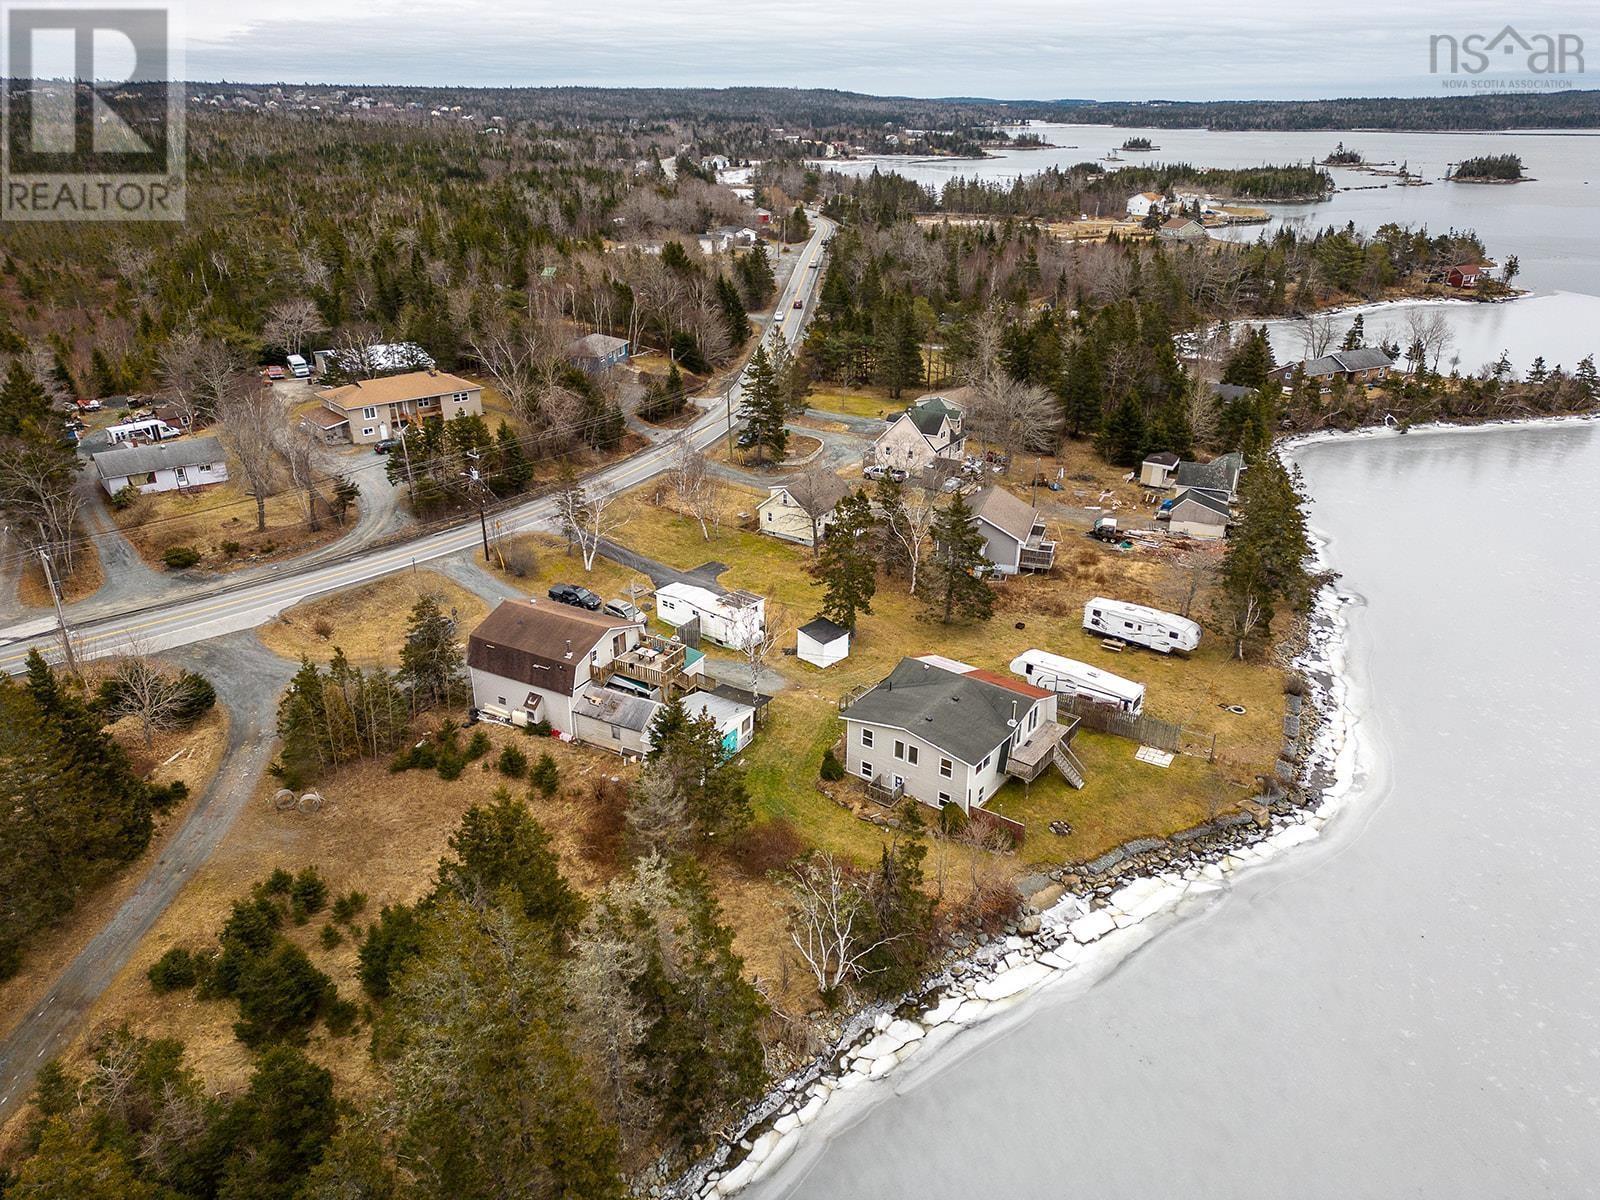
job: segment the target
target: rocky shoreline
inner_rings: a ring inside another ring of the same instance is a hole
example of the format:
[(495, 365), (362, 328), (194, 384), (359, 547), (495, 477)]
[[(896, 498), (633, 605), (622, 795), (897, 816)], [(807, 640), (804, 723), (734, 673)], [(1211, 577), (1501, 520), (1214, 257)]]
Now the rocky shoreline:
[(733, 1125), (718, 1148), (671, 1182), (640, 1180), (635, 1193), (672, 1200), (707, 1200), (732, 1195), (769, 1175), (797, 1148), (806, 1127), (816, 1122), (839, 1097), (892, 1073), (900, 1064), (1021, 1003), (1032, 992), (1117, 951), (1115, 936), (1193, 900), (1224, 890), (1231, 875), (1319, 837), (1349, 782), (1345, 685), (1340, 670), (1344, 644), (1342, 611), (1349, 600), (1329, 581), (1319, 591), (1312, 611), (1283, 655), (1305, 687), (1285, 693), (1284, 740), (1273, 772), (1247, 811), (1218, 818), (1165, 838), (1139, 838), (1086, 862), (1065, 865), (1031, 881), (1041, 888), (1066, 889), (1043, 912), (1029, 905), (1008, 931), (971, 949), (952, 950), (952, 961), (896, 1004), (877, 1005), (849, 1016), (828, 1050), (786, 1077)]

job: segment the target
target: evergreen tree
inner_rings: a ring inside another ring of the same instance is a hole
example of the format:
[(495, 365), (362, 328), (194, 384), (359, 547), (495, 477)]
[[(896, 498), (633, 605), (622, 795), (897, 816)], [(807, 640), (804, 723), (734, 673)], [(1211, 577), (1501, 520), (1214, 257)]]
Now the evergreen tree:
[(959, 619), (987, 620), (993, 611), (994, 589), (983, 576), (988, 564), (983, 554), (985, 541), (973, 522), (973, 511), (961, 494), (957, 493), (941, 513), (933, 528), (934, 550), (931, 561), (931, 585), (923, 593), (931, 609), (947, 624)]
[(894, 996), (917, 984), (932, 957), (935, 901), (925, 891), (922, 864), (927, 852), (918, 805), (910, 806), (906, 828), (881, 848), (880, 862), (867, 891), (874, 927), (867, 939), (877, 945), (864, 959), (867, 983), (881, 995)]
[(753, 816), (743, 770), (727, 756), (720, 729), (709, 715), (691, 716), (682, 697), (675, 697), (661, 706), (650, 726), (646, 761), (670, 778), (697, 833), (706, 841), (725, 841), (749, 825)]
[(787, 455), (788, 431), (785, 424), (785, 403), (768, 349), (764, 343), (757, 347), (744, 374), (738, 418), (745, 422), (760, 456), (780, 461)]
[(872, 612), (871, 602), (876, 590), (878, 553), (873, 536), (877, 523), (865, 493), (858, 490), (840, 500), (834, 511), (834, 517), (824, 534), (820, 553), (813, 567), (814, 582), (826, 589), (820, 615), (850, 630), (855, 630), (859, 614)]
[(1147, 440), (1147, 434), (1144, 417), (1138, 405), (1131, 398), (1125, 397), (1105, 413), (1098, 439), (1099, 450), (1108, 463), (1124, 466), (1137, 466), (1144, 456)]
[(408, 688), (413, 712), (452, 705), (464, 700), (470, 694), (463, 651), (459, 639), (458, 625), (454, 615), (445, 613), (434, 595), (422, 596), (413, 607), (408, 622), (398, 678)]
[(441, 861), (439, 872), (441, 884), (449, 880), (466, 899), (493, 895), (503, 887), (516, 894), (522, 917), (548, 927), (558, 948), (581, 919), (582, 901), (561, 874), (559, 858), (551, 848), (549, 835), (521, 801), (512, 797), (507, 789), (499, 788), (488, 806), (472, 806), (448, 841), (454, 856)]
[(20, 357), (15, 357), (10, 362), (3, 385), (0, 385), (0, 436), (24, 436), (34, 439), (54, 438), (49, 435), (50, 417), (50, 404), (47, 394), (37, 378)]
[(1074, 439), (1099, 430), (1102, 417), (1103, 391), (1102, 375), (1099, 357), (1094, 343), (1085, 336), (1074, 346), (1066, 371), (1062, 391), (1063, 414), (1066, 431)]
[(1341, 350), (1353, 350), (1364, 346), (1364, 316), (1358, 313), (1355, 317), (1341, 344)]
[(1243, 475), (1240, 490), (1241, 519), (1230, 535), (1220, 577), (1228, 603), (1228, 614), (1236, 644), (1236, 656), (1243, 659), (1247, 644), (1267, 633), (1280, 602), (1302, 609), (1310, 600), (1311, 586), (1305, 563), (1310, 549), (1298, 482), (1276, 455), (1269, 452), (1252, 459)]

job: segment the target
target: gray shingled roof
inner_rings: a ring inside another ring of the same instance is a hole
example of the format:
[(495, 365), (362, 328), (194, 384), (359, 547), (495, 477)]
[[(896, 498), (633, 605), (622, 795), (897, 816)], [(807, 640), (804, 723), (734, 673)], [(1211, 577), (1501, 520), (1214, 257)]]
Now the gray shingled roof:
[(1226, 500), (1205, 488), (1190, 488), (1179, 493), (1172, 505), (1173, 510), (1186, 501), (1191, 501), (1226, 518), (1231, 515), (1230, 507)]
[(1230, 495), (1236, 491), (1239, 474), (1243, 467), (1243, 456), (1233, 451), (1207, 463), (1184, 462), (1179, 465), (1174, 482), (1178, 488), (1199, 487), (1215, 490)]
[(847, 629), (823, 617), (819, 617), (800, 627), (799, 632), (821, 644), (827, 644), (849, 635)]
[(980, 518), (1009, 535), (1020, 543), (1026, 543), (1031, 533), (1039, 511), (999, 485), (991, 485), (973, 501), (972, 506), (975, 518)]
[(625, 348), (628, 343), (623, 339), (597, 333), (592, 333), (569, 343), (568, 353), (574, 356), (602, 358)]
[(1359, 371), (1392, 366), (1393, 361), (1383, 349), (1376, 347), (1365, 347), (1351, 350), (1343, 350), (1308, 361), (1303, 366), (1305, 375), (1312, 378), (1341, 373)]
[(1025, 712), (1032, 702), (1030, 698), (972, 676), (954, 673), (912, 658), (904, 658), (884, 681), (842, 711), (843, 718), (905, 729), (968, 764), (974, 764), (993, 751), (1014, 731), (1008, 723), (1016, 712)]
[(226, 456), (218, 437), (207, 436), (104, 451), (93, 455), (92, 460), (98, 473), (106, 479), (153, 473), (159, 470), (207, 465), (226, 461)]

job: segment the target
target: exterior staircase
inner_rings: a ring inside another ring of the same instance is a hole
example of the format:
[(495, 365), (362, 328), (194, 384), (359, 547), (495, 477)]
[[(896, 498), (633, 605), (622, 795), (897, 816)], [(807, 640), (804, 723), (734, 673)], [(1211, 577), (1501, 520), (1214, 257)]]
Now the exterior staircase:
[(1060, 741), (1055, 744), (1052, 756), (1053, 763), (1066, 781), (1075, 789), (1082, 789), (1086, 783), (1084, 770), (1081, 763), (1071, 751), (1064, 741)]

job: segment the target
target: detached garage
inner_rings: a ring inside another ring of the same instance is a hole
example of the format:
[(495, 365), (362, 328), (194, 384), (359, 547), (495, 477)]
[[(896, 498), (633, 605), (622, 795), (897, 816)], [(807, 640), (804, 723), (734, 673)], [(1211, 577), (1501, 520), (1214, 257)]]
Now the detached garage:
[(797, 629), (797, 655), (800, 660), (824, 668), (848, 657), (850, 633), (847, 629), (825, 618), (820, 617)]

